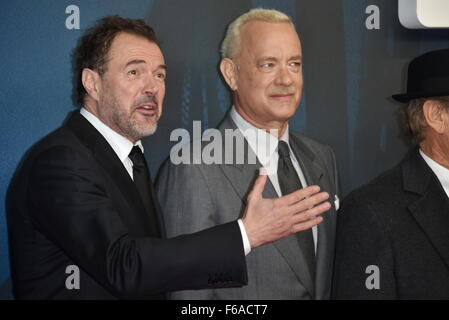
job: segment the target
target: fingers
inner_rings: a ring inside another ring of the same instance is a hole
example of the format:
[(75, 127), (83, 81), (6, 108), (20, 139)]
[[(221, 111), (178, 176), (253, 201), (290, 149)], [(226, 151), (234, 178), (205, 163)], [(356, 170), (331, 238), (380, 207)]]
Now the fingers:
[(293, 233), (301, 232), (309, 229), (319, 224), (323, 221), (323, 218), (320, 216), (302, 223), (296, 224), (292, 226), (291, 231)]
[(288, 206), (293, 204), (299, 202), (305, 198), (307, 198), (319, 192), (321, 187), (317, 186), (310, 186), (303, 189), (298, 190), (294, 192), (279, 198), (276, 200), (282, 205), (286, 205)]
[(257, 198), (261, 198), (265, 185), (267, 181), (267, 173), (265, 169), (264, 168), (260, 168), (259, 172), (259, 176), (257, 178), (251, 191), (248, 196), (248, 201), (253, 197)]
[[(304, 200), (294, 206), (298, 209), (299, 208), (307, 208), (305, 210), (298, 212), (292, 216), (291, 224), (292, 222), (291, 232), (295, 233), (307, 230), (319, 224), (323, 221), (323, 217), (318, 216), (327, 211), (331, 208), (331, 204), (327, 201), (323, 203), (320, 203), (323, 199), (325, 200), (329, 197), (327, 193), (323, 192), (312, 197)], [(309, 206), (310, 203), (319, 203), (321, 204), (311, 207)]]
[(307, 198), (303, 199), (303, 200), (292, 205), (290, 207), (292, 213), (299, 213), (314, 207), (315, 206), (325, 201), (329, 198), (329, 194), (326, 192), (320, 192), (322, 193), (315, 194)]
[(292, 224), (296, 224), (309, 221), (314, 219), (318, 216), (327, 211), (331, 208), (330, 202), (326, 202), (311, 208), (299, 213), (292, 216)]

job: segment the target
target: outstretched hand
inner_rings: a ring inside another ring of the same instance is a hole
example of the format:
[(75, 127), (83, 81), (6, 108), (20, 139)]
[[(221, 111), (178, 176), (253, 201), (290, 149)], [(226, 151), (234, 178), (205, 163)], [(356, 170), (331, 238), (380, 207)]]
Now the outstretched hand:
[(275, 241), (295, 233), (309, 229), (321, 223), (323, 219), (320, 215), (331, 208), (330, 202), (325, 201), (329, 198), (329, 194), (325, 192), (320, 192), (320, 186), (310, 186), (281, 197), (272, 199), (268, 198), (263, 198), (262, 193), (268, 178), (265, 172), (262, 171), (247, 198), (247, 205), (242, 219), (251, 247), (255, 248), (264, 244)]

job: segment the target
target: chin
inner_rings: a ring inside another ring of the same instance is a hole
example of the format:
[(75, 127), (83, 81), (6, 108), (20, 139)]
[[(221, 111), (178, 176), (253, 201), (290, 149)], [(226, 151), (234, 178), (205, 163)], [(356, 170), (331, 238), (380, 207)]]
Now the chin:
[(154, 134), (157, 130), (157, 122), (153, 124), (146, 130), (145, 134), (146, 133), (145, 137), (146, 136), (149, 136)]
[(134, 127), (132, 130), (133, 134), (131, 135), (137, 139), (134, 140), (140, 140), (145, 137), (153, 135), (156, 132), (157, 128), (157, 122), (155, 123), (147, 124)]
[(279, 120), (280, 121), (287, 121), (295, 115), (297, 108), (295, 107), (290, 107), (286, 108), (282, 108), (282, 110), (277, 110), (279, 111), (275, 113), (273, 118), (275, 118)]

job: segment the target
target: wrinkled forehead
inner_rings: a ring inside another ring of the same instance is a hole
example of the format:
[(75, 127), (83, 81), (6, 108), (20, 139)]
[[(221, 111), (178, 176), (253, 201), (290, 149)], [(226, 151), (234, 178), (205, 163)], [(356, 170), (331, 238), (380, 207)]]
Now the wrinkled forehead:
[(142, 36), (129, 33), (119, 33), (113, 40), (110, 48), (108, 54), (108, 61), (115, 61), (119, 60), (125, 62), (129, 59), (143, 59), (149, 62), (153, 61), (159, 64), (164, 62), (164, 57), (162, 52), (158, 44)]

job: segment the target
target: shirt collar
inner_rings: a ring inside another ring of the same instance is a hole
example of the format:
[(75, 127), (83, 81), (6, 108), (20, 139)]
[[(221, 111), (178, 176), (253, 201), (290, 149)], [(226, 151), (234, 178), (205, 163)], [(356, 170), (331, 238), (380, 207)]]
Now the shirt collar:
[(137, 141), (134, 145), (131, 141), (119, 134), (101, 121), (101, 120), (84, 108), (81, 108), (80, 113), (82, 115), (95, 127), (106, 140), (115, 152), (119, 158), (122, 163), (128, 158), (129, 154), (134, 146), (137, 145), (144, 153), (144, 149), (141, 140)]
[[(259, 160), (262, 166), (267, 166), (277, 151), (277, 148), (279, 140), (274, 136), (264, 130), (258, 128), (254, 126), (243, 118), (236, 110), (235, 105), (231, 109), (230, 114), (231, 118), (235, 123), (237, 127), (242, 133), (251, 148), (255, 153)], [(280, 140), (282, 140), (289, 144), (289, 128), (287, 123), (287, 127), (283, 135)]]
[(438, 163), (428, 156), (420, 149), (419, 152), (422, 157), (437, 177), (443, 187), (445, 191), (449, 198), (449, 169), (446, 168)]

